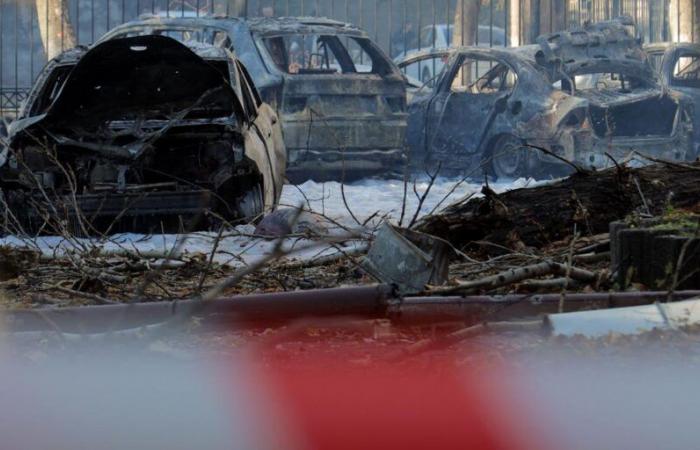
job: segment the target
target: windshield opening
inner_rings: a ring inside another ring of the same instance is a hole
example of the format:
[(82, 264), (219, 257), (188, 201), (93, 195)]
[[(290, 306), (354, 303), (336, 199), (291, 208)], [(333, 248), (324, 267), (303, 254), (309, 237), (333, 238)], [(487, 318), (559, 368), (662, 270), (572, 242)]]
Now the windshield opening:
[(677, 60), (674, 69), (672, 80), (672, 84), (675, 86), (680, 86), (700, 88), (700, 54), (682, 54)]
[(367, 39), (345, 36), (310, 34), (296, 34), (292, 35), (274, 36), (263, 39), (268, 54), (279, 70), (292, 75), (317, 74), (323, 75), (361, 73), (369, 73), (381, 75), (385, 75), (391, 72), (391, 67)]

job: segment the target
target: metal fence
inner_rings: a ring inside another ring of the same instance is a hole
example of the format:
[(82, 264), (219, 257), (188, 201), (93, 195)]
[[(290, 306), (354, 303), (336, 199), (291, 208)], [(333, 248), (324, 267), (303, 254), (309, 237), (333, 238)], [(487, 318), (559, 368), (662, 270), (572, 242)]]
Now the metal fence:
[[(238, 15), (319, 16), (328, 17), (355, 24), (366, 30), (386, 52), (395, 57), (406, 51), (427, 47), (449, 45), (457, 0), (0, 0), (0, 114), (12, 116), (46, 61), (47, 55), (40, 25), (44, 25), (44, 34), (58, 33), (61, 48), (51, 50), (59, 51), (66, 48), (66, 29), (50, 30), (49, 15), (64, 14), (78, 44), (89, 45), (114, 26), (134, 19), (143, 14), (160, 14), (168, 16)], [(481, 0), (477, 45), (504, 45), (531, 42), (538, 34), (591, 21), (607, 20), (624, 14), (635, 18), (644, 41), (669, 40), (671, 23), (678, 17), (671, 17), (672, 2), (682, 0)], [(55, 11), (54, 5), (60, 5), (61, 11)], [(43, 16), (47, 23), (39, 23)]]

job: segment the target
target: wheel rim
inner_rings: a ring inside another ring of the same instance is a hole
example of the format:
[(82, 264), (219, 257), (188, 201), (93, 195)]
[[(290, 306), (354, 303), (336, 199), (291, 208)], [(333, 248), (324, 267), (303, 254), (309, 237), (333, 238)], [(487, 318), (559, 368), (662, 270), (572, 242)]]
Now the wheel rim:
[(514, 177), (521, 174), (525, 153), (520, 142), (513, 138), (506, 138), (499, 141), (495, 147), (492, 156), (492, 162), (495, 174), (499, 177)]

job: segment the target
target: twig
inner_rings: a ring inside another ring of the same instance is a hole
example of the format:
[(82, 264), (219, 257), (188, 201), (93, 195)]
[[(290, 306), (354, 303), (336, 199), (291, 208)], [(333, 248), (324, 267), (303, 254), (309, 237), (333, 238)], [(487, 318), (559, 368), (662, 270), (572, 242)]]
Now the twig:
[(527, 143), (523, 143), (522, 146), (532, 148), (541, 151), (546, 154), (552, 157), (561, 161), (575, 169), (577, 173), (585, 175), (590, 175), (592, 172), (583, 168), (577, 164), (564, 158), (545, 148)]
[(641, 199), (647, 215), (651, 216), (652, 215), (647, 201), (645, 196), (644, 195), (636, 176), (632, 176), (632, 178), (636, 186)]
[[(285, 238), (280, 236), (277, 240), (271, 252), (267, 255), (257, 262), (235, 272), (234, 274), (206, 292), (200, 299), (206, 301), (211, 300), (217, 297), (226, 290), (236, 285), (242, 279), (246, 276), (255, 272), (265, 266), (271, 261), (279, 258), (286, 253), (282, 248)], [(302, 212), (302, 208), (299, 207), (292, 218), (291, 223), (292, 228), (295, 226)]]
[(202, 271), (197, 287), (196, 292), (200, 293), (203, 285), (210, 269), (213, 263), (214, 258), (223, 234), (224, 226), (221, 226), (213, 245), (212, 249), (210, 253), (206, 267)]
[(66, 294), (91, 300), (101, 305), (118, 304), (119, 302), (114, 301), (95, 294), (84, 292), (78, 291), (60, 286), (57, 285), (49, 288)]
[(403, 195), (401, 212), (400, 217), (398, 224), (399, 228), (402, 226), (405, 215), (407, 203), (408, 183), (409, 176), (408, 173), (408, 160), (404, 168), (403, 189)]
[[(431, 294), (440, 294), (469, 293), (480, 290), (492, 290), (504, 286), (512, 284), (529, 279), (541, 277), (546, 275), (563, 274), (567, 274), (567, 266), (563, 264), (550, 261), (546, 261), (535, 264), (508, 270), (494, 275), (471, 281), (459, 281), (456, 286), (433, 288), (428, 291)], [(571, 266), (569, 269), (567, 277), (589, 283), (598, 280), (599, 276), (595, 273)]]
[(429, 183), (426, 189), (420, 199), (416, 210), (407, 228), (410, 228), (414, 225), (418, 218), (422, 209), (423, 204), (430, 192), (439, 173), (441, 169), (441, 161), (433, 174), (428, 173), (429, 177)]
[(569, 251), (567, 256), (565, 272), (564, 277), (565, 282), (563, 286), (560, 293), (560, 300), (558, 306), (558, 313), (564, 313), (564, 308), (566, 293), (569, 287), (568, 283), (570, 279), (573, 266), (573, 257), (575, 245), (576, 241), (578, 237), (578, 233), (576, 229), (576, 225), (574, 223), (574, 232), (569, 247)]

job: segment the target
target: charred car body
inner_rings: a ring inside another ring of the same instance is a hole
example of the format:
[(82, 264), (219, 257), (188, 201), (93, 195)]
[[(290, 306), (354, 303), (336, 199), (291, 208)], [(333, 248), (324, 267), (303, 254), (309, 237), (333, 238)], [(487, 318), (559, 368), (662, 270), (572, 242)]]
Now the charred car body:
[(700, 44), (688, 43), (657, 43), (644, 46), (652, 65), (657, 71), (664, 86), (687, 96), (694, 106), (694, 133), (695, 155), (700, 154)]
[(444, 70), (434, 83), (428, 83), (415, 93), (409, 107), (409, 143), (413, 160), (422, 163), (446, 162), (463, 170), (483, 166), (499, 177), (559, 175), (572, 170), (561, 159), (586, 167), (603, 168), (627, 157), (633, 151), (673, 160), (693, 159), (692, 136), (692, 108), (684, 97), (661, 87), (638, 42), (624, 21), (614, 21), (540, 37), (537, 44), (513, 49), (462, 48), (415, 55), (401, 63), (402, 67), (432, 58), (447, 59)]
[(116, 227), (132, 230), (172, 230), (184, 223), (194, 227), (257, 215), (266, 207), (273, 208), (279, 198), (284, 177), (285, 154), (280, 130), (274, 111), (260, 101), (243, 66), (227, 50), (199, 44), (190, 48), (168, 37), (142, 36), (104, 42), (89, 49), (77, 48), (64, 53), (49, 62), (40, 75), (18, 119), (10, 125), (8, 139), (0, 160), (0, 175), (7, 225), (57, 233), (64, 224), (81, 227), (71, 230), (90, 234)]
[(343, 23), (321, 18), (171, 18), (149, 17), (117, 27), (104, 36), (102, 40), (141, 34), (161, 34), (184, 40), (206, 40), (210, 43), (233, 50), (249, 69), (264, 100), (276, 109), (282, 121), (288, 157), (288, 177), (293, 183), (312, 178), (318, 181), (330, 179), (347, 179), (399, 169), (404, 161), (404, 143), (406, 124), (406, 90), (402, 75), (390, 59), (359, 29)]

